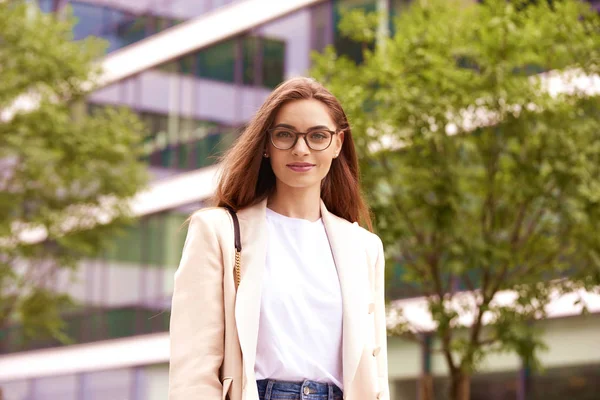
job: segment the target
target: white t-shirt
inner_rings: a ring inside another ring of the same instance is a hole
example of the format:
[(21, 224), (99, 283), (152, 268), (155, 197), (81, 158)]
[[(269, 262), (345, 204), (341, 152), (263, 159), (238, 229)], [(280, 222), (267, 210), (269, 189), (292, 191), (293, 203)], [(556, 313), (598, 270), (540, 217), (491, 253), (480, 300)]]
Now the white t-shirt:
[(335, 384), (343, 390), (342, 353), (342, 298), (340, 285), (329, 242), (322, 221), (311, 222), (307, 220), (286, 217), (267, 208), (266, 215), (268, 230), (267, 252), (261, 302), (255, 371), (256, 379), (272, 379), (288, 381), (301, 381), (305, 379)]

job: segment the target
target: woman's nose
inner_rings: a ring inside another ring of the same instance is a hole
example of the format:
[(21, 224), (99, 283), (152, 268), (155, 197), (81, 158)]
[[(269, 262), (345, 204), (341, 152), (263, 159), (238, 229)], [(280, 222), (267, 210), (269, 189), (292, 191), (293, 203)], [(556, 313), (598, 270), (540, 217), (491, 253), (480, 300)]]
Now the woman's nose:
[(310, 148), (308, 146), (304, 135), (300, 136), (299, 136), (294, 147), (292, 149), (293, 154), (300, 155), (308, 154), (310, 152)]

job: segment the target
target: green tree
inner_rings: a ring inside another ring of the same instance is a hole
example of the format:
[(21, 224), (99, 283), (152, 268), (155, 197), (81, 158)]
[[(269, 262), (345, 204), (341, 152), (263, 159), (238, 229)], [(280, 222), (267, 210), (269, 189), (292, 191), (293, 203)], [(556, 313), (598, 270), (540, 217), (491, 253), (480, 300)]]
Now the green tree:
[(119, 228), (131, 220), (127, 201), (146, 184), (147, 176), (138, 150), (143, 127), (135, 115), (125, 110), (103, 109), (93, 113), (87, 113), (86, 96), (101, 72), (96, 60), (103, 54), (105, 46), (99, 39), (93, 38), (75, 42), (72, 34), (74, 19), (68, 15), (59, 19), (55, 15), (42, 13), (35, 7), (22, 1), (0, 2), (0, 330), (12, 325), (21, 325), (24, 339), (49, 335), (65, 341), (61, 311), (69, 302), (69, 296), (54, 290), (54, 283), (60, 271), (74, 270), (81, 259), (94, 256), (107, 245)]
[[(356, 42), (366, 42), (363, 62), (358, 65), (331, 49), (314, 56), (313, 76), (326, 84), (340, 99), (348, 113), (361, 158), (364, 185), (390, 265), (399, 262), (404, 270), (403, 280), (424, 295), (436, 326), (431, 333), (450, 370), (450, 399), (469, 399), (470, 378), (486, 355), (493, 352), (517, 352), (531, 367), (537, 367), (537, 354), (543, 346), (533, 321), (545, 317), (545, 307), (555, 295), (584, 289), (598, 291), (600, 267), (600, 97), (589, 91), (591, 83), (557, 94), (538, 73), (548, 71), (590, 76), (600, 72), (600, 20), (587, 3), (576, 1), (523, 1), (489, 0), (482, 2), (439, 0), (417, 1), (393, 22), (393, 35), (377, 38), (373, 17), (355, 10), (344, 16), (339, 28)], [(403, 318), (394, 332), (405, 335), (417, 329)], [(516, 294), (514, 301), (500, 302), (499, 292)]]

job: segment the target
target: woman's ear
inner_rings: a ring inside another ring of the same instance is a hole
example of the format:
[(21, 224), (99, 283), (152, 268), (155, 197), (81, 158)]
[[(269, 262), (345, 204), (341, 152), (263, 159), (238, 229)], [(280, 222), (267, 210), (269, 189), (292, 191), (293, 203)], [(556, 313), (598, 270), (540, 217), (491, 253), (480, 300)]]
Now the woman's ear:
[(344, 131), (342, 130), (336, 135), (335, 142), (336, 145), (334, 155), (335, 153), (335, 158), (337, 158), (341, 152), (343, 146), (344, 136)]

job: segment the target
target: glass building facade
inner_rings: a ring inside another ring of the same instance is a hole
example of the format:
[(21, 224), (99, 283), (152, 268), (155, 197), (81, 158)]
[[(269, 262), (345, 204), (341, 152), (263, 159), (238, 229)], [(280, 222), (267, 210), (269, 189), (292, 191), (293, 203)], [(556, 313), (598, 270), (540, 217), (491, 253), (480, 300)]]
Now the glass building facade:
[[(60, 400), (166, 399), (167, 395), (168, 357), (165, 353), (174, 273), (178, 264), (186, 233), (185, 221), (191, 212), (204, 206), (204, 198), (199, 199), (143, 214), (99, 259), (83, 261), (75, 274), (64, 274), (56, 281), (56, 290), (70, 293), (76, 305), (65, 313), (66, 331), (72, 341), (68, 344), (46, 339), (23, 344), (18, 325), (0, 332), (0, 400)], [(321, 0), (232, 36), (227, 37), (121, 79), (92, 93), (88, 99), (88, 113), (104, 107), (126, 106), (137, 112), (145, 126), (144, 155), (155, 184), (208, 170), (231, 145), (245, 124), (275, 86), (287, 78), (305, 73), (311, 66), (311, 51), (321, 51), (328, 45), (360, 62), (361, 47), (341, 35), (336, 28), (343, 9), (361, 8), (372, 11), (385, 6), (394, 17), (409, 5), (409, 0)], [(551, 321), (547, 338), (550, 349), (545, 360), (546, 374), (528, 373), (516, 357), (492, 357), (472, 382), (473, 399), (516, 399), (527, 391), (527, 399), (596, 398), (600, 379), (600, 353), (589, 351), (600, 328), (600, 320), (594, 316)], [(106, 52), (112, 55), (124, 52), (157, 35), (169, 35), (170, 29), (191, 21), (233, 9), (238, 2), (233, 0), (99, 1), (36, 0), (40, 10), (50, 13), (72, 12), (78, 20), (73, 32), (75, 41), (91, 35), (104, 38), (110, 44)], [(395, 400), (415, 399), (418, 395), (418, 379), (425, 371), (435, 376), (434, 385), (441, 397), (447, 384), (443, 359), (431, 354), (427, 369), (423, 364), (421, 350), (415, 343), (394, 337), (389, 339), (389, 362), (391, 398)], [(419, 295), (408, 287), (388, 287), (388, 293), (395, 299)], [(120, 346), (128, 347), (131, 352), (110, 353)], [(56, 368), (45, 369), (42, 359), (55, 363)], [(10, 374), (2, 362), (18, 366)], [(568, 353), (564, 349), (564, 340), (574, 344)], [(400, 265), (394, 267), (392, 273), (398, 276), (402, 273)], [(70, 360), (71, 369), (62, 368)]]

